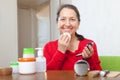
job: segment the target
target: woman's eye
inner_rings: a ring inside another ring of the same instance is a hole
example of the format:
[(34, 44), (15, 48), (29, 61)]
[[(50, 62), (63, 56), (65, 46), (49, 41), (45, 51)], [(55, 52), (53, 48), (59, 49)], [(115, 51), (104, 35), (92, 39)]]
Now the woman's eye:
[(71, 21), (75, 21), (75, 19), (71, 19)]
[(65, 21), (65, 19), (60, 19), (60, 21)]

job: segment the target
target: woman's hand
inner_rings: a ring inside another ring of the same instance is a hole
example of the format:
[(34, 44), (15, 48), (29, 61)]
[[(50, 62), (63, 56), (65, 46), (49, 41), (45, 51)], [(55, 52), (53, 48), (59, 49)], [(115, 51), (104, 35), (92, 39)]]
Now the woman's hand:
[(69, 45), (71, 38), (70, 34), (69, 33), (65, 34), (64, 33), (60, 35), (62, 36), (59, 37), (58, 44), (58, 50), (64, 53), (65, 53)]
[(92, 45), (87, 45), (83, 50), (82, 56), (84, 59), (88, 59), (89, 58), (93, 55), (94, 51), (93, 47), (93, 43), (92, 41)]

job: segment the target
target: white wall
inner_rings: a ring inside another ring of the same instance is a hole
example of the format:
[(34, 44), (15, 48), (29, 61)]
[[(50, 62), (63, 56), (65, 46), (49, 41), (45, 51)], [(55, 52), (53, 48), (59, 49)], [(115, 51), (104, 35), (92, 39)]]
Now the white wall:
[(50, 4), (48, 3), (46, 4), (45, 4), (39, 8), (37, 10), (37, 14), (36, 12), (37, 17), (37, 21), (38, 25), (37, 28), (38, 26), (37, 33), (38, 31), (37, 35), (38, 43), (37, 41), (38, 46), (36, 47), (43, 47), (46, 43), (46, 42), (50, 41)]
[(50, 35), (52, 41), (53, 40), (54, 40), (58, 38), (59, 34), (58, 28), (57, 28), (56, 15), (58, 9), (60, 4), (60, 0), (51, 0), (50, 3), (50, 18), (51, 22), (50, 20), (51, 25), (50, 23), (51, 29), (51, 35), (50, 33), (51, 37)]
[(43, 4), (39, 6), (36, 8), (18, 8), (18, 23), (19, 39), (19, 57), (22, 57), (23, 52), (23, 48), (28, 47), (36, 48), (37, 47), (43, 47), (46, 42), (50, 40), (50, 24), (49, 9), (49, 2), (44, 4)]
[(65, 4), (71, 4), (72, 0), (58, 0), (60, 1), (60, 5)]
[(4, 67), (9, 66), (9, 62), (12, 61), (16, 61), (18, 57), (18, 46), (17, 31), (17, 0), (0, 0), (0, 67)]
[(37, 34), (36, 29), (37, 31), (37, 19), (35, 13), (36, 13), (34, 9), (27, 9), (29, 8), (25, 9), (19, 9), (18, 7), (18, 30), (19, 34), (18, 38), (19, 44), (19, 57), (22, 57), (23, 52), (23, 48), (30, 47), (31, 47), (35, 48), (37, 45)]
[(99, 55), (117, 55), (115, 56), (119, 55), (120, 57), (120, 48), (119, 50), (120, 42), (120, 36), (119, 38), (120, 30), (120, 0), (79, 0), (75, 1), (77, 0), (72, 0), (72, 4), (76, 5), (78, 8), (80, 12), (81, 16), (81, 24), (79, 29), (78, 32), (82, 34), (86, 37), (92, 39), (96, 42), (98, 47)]

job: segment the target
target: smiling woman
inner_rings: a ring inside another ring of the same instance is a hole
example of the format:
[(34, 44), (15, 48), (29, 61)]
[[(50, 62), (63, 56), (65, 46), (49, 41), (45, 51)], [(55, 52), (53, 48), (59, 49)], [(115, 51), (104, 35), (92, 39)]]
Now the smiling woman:
[[(57, 16), (56, 20), (58, 25), (55, 27), (58, 27), (60, 34), (60, 35), (57, 40), (51, 41), (47, 43), (46, 44), (44, 47), (44, 56), (46, 57), (47, 63), (47, 70), (72, 70), (74, 69), (74, 65), (76, 61), (84, 59), (85, 60), (89, 63), (90, 67), (90, 70), (101, 70), (100, 61), (98, 57), (97, 48), (95, 42), (92, 40), (85, 38), (81, 35), (77, 33), (77, 29), (79, 28), (80, 22), (80, 15), (78, 9), (77, 10), (76, 6), (69, 4), (65, 4), (61, 6), (60, 6), (59, 10), (58, 8)], [(90, 42), (94, 42), (94, 44), (87, 47), (85, 46)], [(78, 56), (78, 57), (75, 55), (80, 54), (81, 52), (82, 56)], [(66, 33), (70, 35), (72, 37), (70, 37), (67, 35), (65, 35)]]

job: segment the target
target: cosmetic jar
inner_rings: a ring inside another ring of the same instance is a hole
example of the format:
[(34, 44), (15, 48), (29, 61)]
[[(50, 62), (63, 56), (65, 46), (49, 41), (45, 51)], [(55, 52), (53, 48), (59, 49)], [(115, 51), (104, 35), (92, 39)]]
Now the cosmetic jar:
[(19, 60), (19, 73), (22, 74), (32, 74), (36, 72), (36, 59), (34, 58), (19, 58), (18, 62)]
[(74, 70), (76, 74), (76, 75), (80, 76), (84, 76), (87, 75), (87, 74), (89, 70), (89, 65), (87, 61), (83, 60), (78, 60), (74, 65)]

